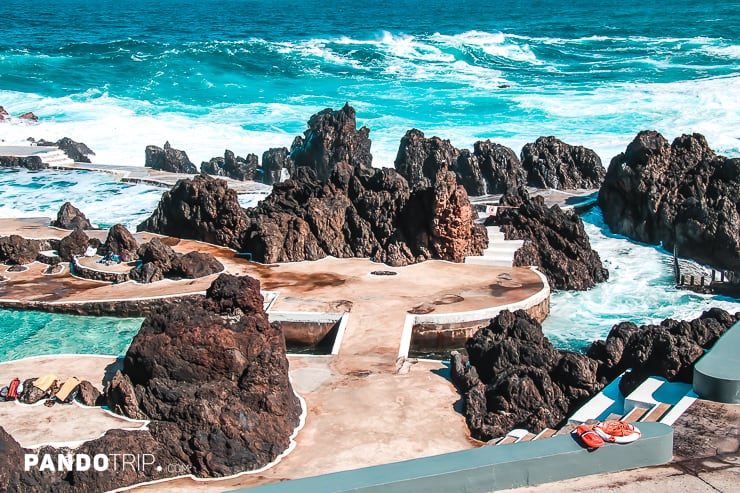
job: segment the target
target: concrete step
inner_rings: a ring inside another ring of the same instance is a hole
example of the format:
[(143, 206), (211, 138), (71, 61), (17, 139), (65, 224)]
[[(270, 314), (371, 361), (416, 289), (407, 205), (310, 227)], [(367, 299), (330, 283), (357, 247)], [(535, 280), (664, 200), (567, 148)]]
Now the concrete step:
[(557, 433), (557, 430), (548, 428), (545, 428), (533, 438), (533, 440), (537, 440), (547, 438), (549, 438), (553, 436)]
[(521, 248), (521, 245), (517, 245), (495, 244), (497, 245), (490, 246), (483, 251), (483, 255), (500, 253), (513, 255), (515, 252)]
[(512, 259), (507, 260), (488, 257), (478, 256), (470, 256), (465, 258), (464, 263), (468, 264), (481, 265), (488, 265), (506, 267), (512, 267)]
[(513, 262), (514, 256), (514, 252), (490, 252), (486, 253), (484, 252), (483, 258), (490, 260), (501, 260), (506, 261)]

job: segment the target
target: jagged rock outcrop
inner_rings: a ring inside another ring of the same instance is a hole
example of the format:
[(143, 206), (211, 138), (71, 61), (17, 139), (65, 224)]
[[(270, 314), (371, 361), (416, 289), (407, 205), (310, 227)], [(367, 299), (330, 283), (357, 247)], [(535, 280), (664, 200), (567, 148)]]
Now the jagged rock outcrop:
[(187, 239), (195, 239), (236, 249), (241, 249), (243, 235), (248, 227), (249, 222), (245, 212), (239, 204), (237, 194), (234, 190), (230, 189), (225, 181), (212, 178), (205, 175), (198, 175), (191, 179), (179, 180), (171, 190), (164, 193), (157, 208), (151, 216), (137, 227), (137, 231), (147, 231)]
[[(603, 386), (596, 378), (596, 363), (585, 355), (556, 351), (543, 334), (540, 324), (522, 310), (512, 313), (507, 310), (502, 312), (486, 327), (481, 329), (466, 344), (470, 364), (458, 353), (452, 361), (452, 378), (463, 394), (465, 416), (472, 435), (477, 439), (486, 440), (502, 436), (515, 427), (538, 431), (546, 427), (554, 427), (566, 419), (569, 414)], [(567, 379), (559, 379), (564, 374), (569, 374)]]
[(264, 152), (262, 158), (262, 172), (261, 180), (263, 184), (270, 185), (283, 181), (284, 173), (291, 177), (295, 172), (295, 164), (289, 155), (287, 148), (272, 148)]
[(41, 250), (40, 242), (38, 240), (26, 239), (18, 235), (11, 235), (6, 237), (0, 237), (0, 262), (4, 262), (8, 264), (17, 265), (27, 264), (35, 261)]
[(48, 164), (43, 162), (39, 156), (36, 155), (32, 156), (19, 157), (15, 156), (0, 156), (0, 167), (5, 168), (25, 168), (32, 171), (36, 171), (46, 169), (48, 169)]
[(328, 180), (337, 163), (344, 162), (360, 169), (368, 169), (372, 167), (372, 156), (370, 152), (371, 142), (369, 138), (370, 130), (366, 127), (356, 129), (356, 112), (348, 103), (341, 109), (336, 111), (328, 108), (312, 116), (308, 122), (308, 128), (304, 133), (304, 138), (295, 141), (290, 156), (297, 167), (308, 167), (314, 170), (318, 179), (323, 182)]
[(479, 141), (474, 144), (474, 154), (477, 159), (481, 174), (486, 182), (486, 194), (503, 194), (517, 189), (526, 185), (526, 173), (519, 159), (512, 149), (502, 145), (493, 143), (489, 140)]
[(272, 193), (255, 208), (248, 211), (252, 223), (245, 235), (243, 250), (251, 252), (255, 260), (269, 263), (318, 259), (328, 255), (340, 257), (368, 257), (394, 265), (405, 265), (435, 257), (460, 262), (467, 255), (480, 254), (487, 243), (485, 232), (480, 226), (473, 224), (473, 212), (464, 189), (456, 183), (454, 174), (441, 171), (430, 188), (411, 192), (405, 179), (391, 169), (361, 169), (339, 162), (327, 183), (319, 181), (311, 169), (298, 168), (294, 179), (275, 185)]
[(497, 216), (486, 219), (486, 225), (499, 225), (507, 240), (525, 240), (524, 245), (514, 254), (514, 266), (536, 265), (546, 276), (552, 288), (563, 290), (586, 290), (608, 279), (608, 271), (603, 265), (598, 253), (592, 249), (581, 218), (573, 212), (564, 212), (557, 206), (547, 207), (542, 196), (529, 197), (525, 189), (520, 189), (513, 195), (504, 196), (501, 201), (502, 205), (515, 207), (500, 207)]
[(195, 166), (189, 159), (187, 155), (184, 151), (172, 148), (169, 142), (165, 142), (164, 149), (154, 145), (147, 146), (145, 150), (145, 166), (157, 170), (178, 173), (194, 174), (198, 172)]
[(605, 175), (605, 171), (600, 159), (593, 150), (580, 146), (573, 146), (565, 143), (554, 137), (539, 137), (534, 143), (526, 144), (522, 150), (521, 157), (522, 165), (527, 174), (527, 181), (530, 186), (563, 190), (568, 189), (594, 189), (600, 187)]
[(669, 251), (677, 250), (678, 254), (719, 268), (740, 271), (740, 159), (730, 159), (715, 154), (709, 147), (704, 137), (700, 134), (686, 135), (677, 138), (671, 144), (657, 131), (641, 131), (623, 153), (612, 159), (604, 182), (599, 192), (599, 203), (606, 223), (613, 232), (626, 235), (637, 241), (662, 245)]
[(150, 242), (143, 243), (136, 252), (142, 265), (132, 268), (129, 274), (129, 278), (140, 283), (148, 283), (158, 281), (166, 278), (173, 279), (194, 279), (222, 272), (225, 268), (212, 254), (200, 252), (190, 252), (184, 255), (176, 252), (158, 238), (153, 238)]
[(648, 376), (659, 376), (672, 381), (693, 382), (693, 365), (704, 354), (704, 350), (710, 349), (723, 333), (740, 319), (740, 312), (732, 315), (721, 309), (712, 308), (696, 319), (689, 321), (679, 321), (667, 319), (656, 325), (651, 324), (639, 326), (630, 322), (624, 322), (614, 326), (605, 341), (595, 341), (588, 351), (588, 355), (603, 362), (599, 370), (600, 377), (611, 380), (626, 370), (632, 368), (631, 372), (625, 375), (620, 382), (620, 389), (625, 396), (638, 386)]
[[(236, 194), (223, 183), (203, 175), (190, 180), (181, 180), (170, 192), (164, 193), (156, 212), (137, 229), (184, 238), (193, 238), (251, 253), (253, 260), (267, 263), (314, 260), (330, 255), (340, 257), (367, 257), (394, 265), (404, 265), (434, 258), (460, 262), (468, 255), (480, 255), (487, 244), (485, 229), (473, 223), (475, 215), (465, 191), (452, 172), (442, 168), (428, 181), (428, 188), (418, 186), (412, 191), (403, 176), (391, 169), (376, 169), (369, 166), (369, 139), (365, 144), (366, 132), (355, 130), (353, 109), (346, 107), (339, 112), (325, 111), (311, 118), (305, 140), (296, 138), (294, 155), (316, 148), (308, 141), (332, 144), (316, 154), (327, 158), (320, 163), (331, 163), (332, 170), (326, 179), (319, 178), (313, 166), (297, 164), (291, 180), (274, 185), (272, 194), (247, 212), (239, 206)], [(354, 160), (363, 165), (355, 166), (346, 162), (334, 162), (332, 156), (354, 154)]]
[(237, 180), (244, 181), (254, 181), (260, 173), (258, 159), (257, 155), (251, 154), (244, 158), (240, 156), (235, 156), (232, 151), (226, 150), (223, 158), (213, 158), (208, 162), (201, 163), (201, 173), (217, 176), (223, 176)]
[(9, 117), (9, 115), (8, 113), (3, 106), (0, 106), (0, 121), (2, 121)]
[(81, 211), (69, 202), (65, 202), (58, 211), (56, 220), (51, 222), (51, 226), (68, 230), (81, 229), (86, 230), (93, 229), (92, 225), (83, 212)]
[(407, 132), (401, 141), (396, 159), (394, 163), (396, 170), (408, 180), (412, 189), (429, 187), (440, 170), (453, 171), (458, 181), (469, 195), (475, 196), (506, 193), (526, 184), (526, 173), (515, 153), (508, 147), (493, 143), (489, 140), (475, 142), (473, 152), (457, 149), (447, 140), (443, 140), (437, 137), (426, 138), (422, 132), (414, 128)]
[(151, 434), (161, 443), (169, 444), (189, 458), (196, 474), (203, 476), (222, 476), (261, 466), (271, 461), (288, 446), (291, 433), (297, 424), (302, 409), (288, 379), (288, 364), (282, 332), (267, 320), (258, 281), (252, 278), (222, 275), (210, 286), (203, 302), (173, 304), (148, 316), (126, 354), (124, 372), (134, 385), (140, 410), (156, 423)]
[(82, 229), (76, 228), (67, 236), (61, 239), (58, 248), (58, 254), (60, 259), (65, 262), (71, 262), (73, 256), (79, 256), (84, 255), (89, 245), (89, 238), (85, 232)]
[(536, 433), (545, 427), (559, 428), (566, 418), (611, 380), (629, 368), (634, 370), (622, 377), (620, 389), (625, 396), (651, 375), (664, 377), (672, 381), (691, 381), (694, 364), (715, 341), (740, 318), (740, 312), (734, 315), (714, 307), (693, 321), (664, 320), (660, 325), (636, 326), (628, 322), (615, 325), (606, 340), (594, 342), (586, 354), (555, 350), (543, 334), (540, 324), (521, 310), (516, 312), (502, 311), (488, 326), (481, 329), (466, 344), (469, 359), (456, 352), (451, 357), (451, 379), (463, 395), (463, 412), (473, 437), (484, 441), (503, 436), (514, 428), (524, 428)]
[(77, 142), (68, 137), (64, 137), (55, 142), (48, 141), (43, 139), (36, 141), (33, 139), (29, 139), (37, 145), (40, 146), (56, 146), (61, 150), (71, 159), (76, 162), (90, 163), (91, 162), (88, 156), (96, 154), (87, 145), (81, 142)]
[(261, 467), (271, 462), (288, 447), (290, 438), (299, 422), (302, 409), (289, 381), (284, 339), (279, 327), (270, 324), (264, 311), (258, 281), (251, 278), (222, 275), (209, 288), (205, 297), (167, 305), (151, 314), (145, 321), (126, 354), (123, 371), (116, 374), (108, 387), (107, 401), (111, 407), (132, 417), (150, 419), (148, 429), (139, 431), (113, 430), (76, 448), (73, 453), (90, 455), (144, 454), (155, 463), (124, 468), (111, 466), (103, 471), (40, 472), (38, 466), (24, 472), (24, 454), (64, 454), (69, 450), (43, 447), (37, 451), (24, 449), (0, 427), (0, 490), (30, 493), (108, 491), (135, 484), (190, 473), (202, 477), (221, 477)]
[(138, 243), (132, 234), (121, 224), (117, 224), (110, 228), (105, 243), (99, 247), (99, 251), (102, 255), (113, 254), (119, 255), (126, 261), (130, 261), (137, 258)]
[(91, 382), (84, 380), (80, 382), (76, 400), (82, 404), (90, 407), (102, 405), (101, 393)]
[(19, 119), (26, 120), (34, 122), (38, 122), (39, 119), (37, 115), (36, 115), (32, 112), (27, 112), (19, 116)]

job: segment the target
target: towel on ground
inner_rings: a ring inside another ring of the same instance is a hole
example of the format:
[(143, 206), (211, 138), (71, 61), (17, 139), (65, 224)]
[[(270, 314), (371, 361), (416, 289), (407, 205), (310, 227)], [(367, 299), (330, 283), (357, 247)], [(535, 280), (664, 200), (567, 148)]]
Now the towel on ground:
[(39, 378), (33, 382), (33, 385), (43, 391), (46, 391), (59, 380), (57, 376), (52, 374), (48, 374)]
[(55, 396), (57, 400), (62, 401), (67, 401), (69, 396), (74, 390), (82, 382), (74, 377), (69, 377), (64, 383)]

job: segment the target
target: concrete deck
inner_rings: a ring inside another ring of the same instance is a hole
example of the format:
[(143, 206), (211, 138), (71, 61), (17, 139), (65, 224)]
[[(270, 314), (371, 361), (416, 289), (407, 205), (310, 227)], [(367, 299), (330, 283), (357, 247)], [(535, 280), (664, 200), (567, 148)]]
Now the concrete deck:
[(694, 368), (693, 386), (696, 393), (703, 398), (715, 401), (733, 404), (740, 404), (740, 322), (735, 324), (718, 340), (710, 351), (697, 362)]

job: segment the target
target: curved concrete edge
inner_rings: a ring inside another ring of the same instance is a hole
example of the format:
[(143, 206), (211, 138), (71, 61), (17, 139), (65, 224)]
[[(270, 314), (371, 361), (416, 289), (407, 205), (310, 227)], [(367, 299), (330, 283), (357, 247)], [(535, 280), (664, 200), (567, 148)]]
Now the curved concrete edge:
[(399, 359), (408, 357), (414, 325), (422, 323), (435, 324), (470, 322), (495, 318), (501, 311), (506, 310), (515, 311), (521, 309), (525, 310), (535, 306), (549, 299), (551, 291), (547, 278), (534, 266), (530, 266), (531, 270), (536, 273), (543, 283), (543, 287), (536, 293), (525, 299), (512, 303), (469, 311), (429, 315), (407, 315), (405, 320), (398, 355)]
[(480, 493), (546, 483), (590, 475), (664, 464), (672, 460), (673, 428), (660, 423), (640, 423), (642, 437), (629, 445), (608, 444), (592, 452), (579, 445), (572, 435), (563, 435), (545, 439), (499, 446), (488, 446), (429, 457), (265, 485), (241, 491), (259, 493), (332, 493), (353, 492), (414, 493), (420, 491), (464, 491), (468, 493)]
[(726, 333), (716, 341), (712, 349), (699, 360), (694, 366), (693, 383), (694, 392), (703, 399), (723, 403), (740, 404), (740, 321), (728, 329)]

